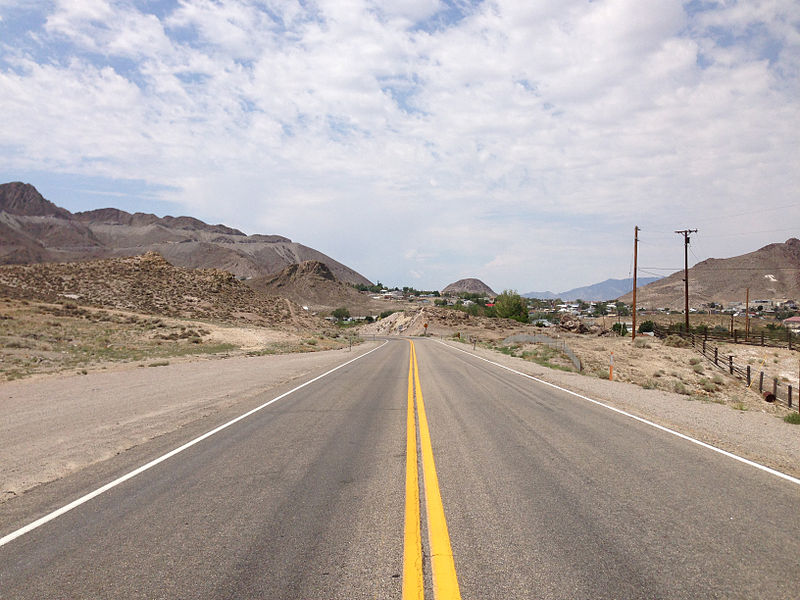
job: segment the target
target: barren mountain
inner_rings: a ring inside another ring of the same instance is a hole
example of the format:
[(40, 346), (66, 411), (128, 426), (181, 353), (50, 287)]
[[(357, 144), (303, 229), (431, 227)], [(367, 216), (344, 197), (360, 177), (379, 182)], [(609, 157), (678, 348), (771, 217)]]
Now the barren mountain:
[(340, 307), (346, 307), (353, 315), (370, 315), (379, 313), (386, 308), (384, 302), (372, 300), (368, 294), (363, 294), (351, 286), (338, 280), (328, 267), (320, 261), (305, 261), (298, 264), (292, 264), (276, 274), (252, 279), (247, 282), (249, 286), (258, 291), (287, 298), (301, 305), (308, 306), (311, 310), (325, 312)]
[(135, 256), (154, 250), (176, 266), (194, 268), (220, 268), (242, 277), (252, 277), (274, 273), (290, 264), (310, 260), (322, 261), (342, 282), (369, 284), (368, 280), (358, 273), (318, 251), (281, 236), (271, 235), (248, 235), (223, 225), (210, 225), (191, 217), (162, 217), (141, 213), (132, 214), (113, 208), (102, 209), (73, 214), (43, 198), (31, 184), (15, 183), (0, 184), (0, 264), (23, 264), (41, 262), (70, 262), (118, 256)]
[(452, 294), (456, 295), (462, 293), (467, 293), (484, 294), (488, 296), (496, 296), (495, 292), (481, 280), (474, 278), (465, 278), (457, 281), (448, 285), (442, 290), (442, 294)]
[[(771, 244), (751, 253), (725, 259), (709, 259), (701, 262), (689, 269), (689, 307), (697, 307), (710, 302), (722, 303), (745, 302), (746, 288), (750, 288), (750, 300), (779, 298), (800, 299), (800, 240), (792, 238), (783, 243)], [(684, 305), (684, 271), (679, 271), (667, 277), (639, 289), (637, 293), (637, 304), (641, 307), (682, 309)], [(619, 298), (625, 302), (632, 303), (632, 293)]]
[[(543, 292), (530, 292), (522, 295), (527, 298), (546, 299), (555, 299), (559, 298), (565, 301), (577, 300), (580, 299), (586, 301), (604, 301), (616, 298), (623, 294), (632, 291), (633, 281), (632, 277), (625, 279), (608, 279), (602, 282), (568, 290), (558, 293), (554, 293), (549, 291)], [(638, 279), (639, 288), (659, 279), (658, 277), (645, 277)]]
[(190, 269), (174, 267), (155, 252), (140, 256), (97, 260), (74, 263), (56, 263), (0, 266), (0, 296), (19, 299), (69, 303), (155, 315), (196, 319), (206, 319), (240, 324), (244, 322), (266, 327), (275, 326), (298, 330), (320, 330), (324, 323), (289, 300), (256, 292), (227, 272), (215, 269)]

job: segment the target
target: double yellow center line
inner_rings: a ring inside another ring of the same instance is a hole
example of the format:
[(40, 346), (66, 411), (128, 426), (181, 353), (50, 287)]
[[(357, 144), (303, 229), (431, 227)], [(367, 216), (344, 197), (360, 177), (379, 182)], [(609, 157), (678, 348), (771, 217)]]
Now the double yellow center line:
[(416, 411), (418, 418), (423, 477), (434, 596), (435, 600), (461, 600), (460, 592), (457, 580), (454, 561), (434, 461), (429, 430), (420, 383), (416, 353), (413, 341), (409, 340), (410, 348), (408, 384), (406, 490), (404, 545), (403, 600), (424, 599), (424, 588), (417, 441), (414, 404), (416, 399)]

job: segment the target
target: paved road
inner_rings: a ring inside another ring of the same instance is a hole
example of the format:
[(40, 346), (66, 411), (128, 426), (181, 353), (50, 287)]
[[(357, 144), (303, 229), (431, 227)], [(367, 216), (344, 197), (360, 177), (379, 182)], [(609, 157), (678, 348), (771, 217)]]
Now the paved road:
[[(430, 340), (415, 340), (419, 388), (409, 377), (410, 342), (394, 339), (372, 353), (287, 396), (0, 548), (0, 598), (401, 598), (404, 578), (407, 446), (425, 446), (423, 429), (407, 436), (408, 402), (416, 397), (416, 426), (425, 415), (460, 596), (473, 598), (800, 598), (800, 487), (561, 391), (546, 387)], [(54, 485), (31, 491), (22, 503), (10, 502), (0, 508), (14, 515), (2, 521), (1, 536), (109, 481), (98, 476), (115, 472), (113, 463), (132, 460), (122, 455), (104, 469), (88, 469), (70, 481), (70, 497), (54, 498)], [(431, 509), (429, 479), (420, 494), (425, 596), (433, 599), (428, 522)], [(143, 463), (163, 454), (166, 442), (183, 443), (180, 432), (136, 449)], [(431, 474), (431, 465), (419, 460), (420, 481)], [(15, 505), (30, 507), (29, 516), (13, 511)]]

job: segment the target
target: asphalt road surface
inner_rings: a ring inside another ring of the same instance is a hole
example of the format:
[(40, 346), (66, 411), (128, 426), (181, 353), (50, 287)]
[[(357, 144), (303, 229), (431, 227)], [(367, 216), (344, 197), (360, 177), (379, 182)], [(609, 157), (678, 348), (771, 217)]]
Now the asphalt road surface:
[(314, 381), (22, 534), (21, 528), (203, 434), (190, 426), (52, 485), (34, 489), (19, 500), (0, 505), (0, 598), (270, 598), (293, 599), (444, 598), (800, 598), (800, 485), (567, 393), (548, 387), (431, 340), (395, 340)]

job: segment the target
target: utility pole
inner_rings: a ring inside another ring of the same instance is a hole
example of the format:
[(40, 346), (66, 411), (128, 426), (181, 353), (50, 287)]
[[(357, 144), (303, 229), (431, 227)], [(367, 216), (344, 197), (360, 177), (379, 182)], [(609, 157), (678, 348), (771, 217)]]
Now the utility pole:
[(637, 292), (637, 274), (638, 252), (638, 233), (640, 229), (638, 226), (635, 226), (634, 255), (633, 278), (633, 303), (632, 322), (632, 341), (635, 341), (636, 332)]
[(749, 286), (746, 289), (746, 301), (745, 324), (745, 341), (749, 341), (750, 322), (749, 317)]
[(697, 232), (697, 229), (687, 229), (683, 230), (675, 231), (675, 233), (684, 235), (685, 257), (685, 268), (684, 272), (685, 292), (685, 328), (687, 335), (689, 332), (689, 291), (688, 268), (688, 248), (690, 241), (689, 234)]

